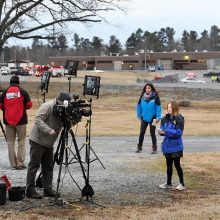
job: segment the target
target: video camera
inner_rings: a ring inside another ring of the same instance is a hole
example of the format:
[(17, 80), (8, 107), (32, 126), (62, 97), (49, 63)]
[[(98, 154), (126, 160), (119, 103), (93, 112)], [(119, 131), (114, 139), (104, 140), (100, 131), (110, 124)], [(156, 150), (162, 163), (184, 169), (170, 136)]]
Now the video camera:
[(86, 117), (88, 117), (92, 115), (91, 104), (89, 101), (79, 99), (79, 95), (75, 95), (74, 94), (73, 99), (72, 98), (69, 102), (66, 100), (65, 99), (63, 105), (55, 105), (54, 110), (55, 114), (59, 117), (64, 124), (65, 126), (65, 122), (68, 126), (70, 122), (72, 126), (73, 125), (77, 124), (80, 121), (83, 116)]

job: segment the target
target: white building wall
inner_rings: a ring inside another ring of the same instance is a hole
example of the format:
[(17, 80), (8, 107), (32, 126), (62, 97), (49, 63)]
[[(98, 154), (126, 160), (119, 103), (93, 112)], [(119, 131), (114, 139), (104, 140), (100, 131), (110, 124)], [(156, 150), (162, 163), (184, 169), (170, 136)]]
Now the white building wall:
[(172, 60), (164, 60), (158, 59), (157, 62), (158, 63), (156, 64), (163, 65), (164, 70), (171, 70), (172, 68)]
[(215, 69), (215, 59), (208, 59), (206, 60), (207, 68), (208, 69)]
[(122, 61), (115, 61), (113, 62), (114, 68), (114, 70), (121, 70), (122, 68)]

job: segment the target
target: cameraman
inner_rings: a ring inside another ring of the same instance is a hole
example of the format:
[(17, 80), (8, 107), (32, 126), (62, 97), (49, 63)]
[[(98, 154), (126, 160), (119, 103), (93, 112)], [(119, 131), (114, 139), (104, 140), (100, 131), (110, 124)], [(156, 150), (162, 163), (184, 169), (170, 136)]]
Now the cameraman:
[(28, 165), (27, 178), (27, 189), (26, 193), (27, 197), (37, 199), (41, 199), (42, 197), (35, 189), (35, 179), (37, 171), (41, 164), (44, 192), (44, 196), (49, 197), (54, 197), (57, 193), (52, 189), (53, 169), (53, 146), (57, 138), (62, 127), (62, 123), (60, 119), (54, 110), (56, 107), (56, 105), (63, 105), (65, 100), (70, 101), (72, 96), (67, 92), (63, 91), (58, 94), (56, 99), (42, 104), (37, 113), (35, 118), (35, 122), (31, 130), (30, 135), (30, 146), (31, 144), (30, 153), (30, 161)]

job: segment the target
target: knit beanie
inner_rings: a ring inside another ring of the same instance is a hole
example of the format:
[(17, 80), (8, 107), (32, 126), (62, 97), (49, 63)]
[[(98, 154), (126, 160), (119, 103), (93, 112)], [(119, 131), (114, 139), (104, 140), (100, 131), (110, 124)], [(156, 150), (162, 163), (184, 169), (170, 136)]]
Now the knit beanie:
[(20, 83), (19, 76), (15, 75), (13, 75), (10, 79), (10, 85), (14, 84), (17, 85)]
[(61, 91), (58, 95), (56, 99), (63, 102), (65, 100), (71, 101), (69, 100), (71, 100), (71, 96), (70, 96), (69, 92), (63, 91)]

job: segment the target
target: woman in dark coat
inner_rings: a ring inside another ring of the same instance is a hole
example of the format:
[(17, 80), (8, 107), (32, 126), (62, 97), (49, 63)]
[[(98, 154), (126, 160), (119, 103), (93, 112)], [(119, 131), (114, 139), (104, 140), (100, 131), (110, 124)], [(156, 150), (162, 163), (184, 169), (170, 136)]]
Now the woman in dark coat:
[(183, 116), (179, 113), (179, 106), (177, 102), (173, 101), (170, 101), (167, 106), (167, 110), (168, 114), (167, 114), (163, 117), (161, 121), (161, 125), (159, 131), (158, 131), (160, 135), (165, 137), (164, 138), (162, 144), (162, 151), (166, 159), (167, 171), (167, 182), (158, 186), (163, 189), (170, 188), (172, 188), (172, 182), (173, 162), (177, 171), (180, 183), (179, 184), (176, 188), (178, 190), (183, 190), (185, 189), (184, 182), (183, 173), (180, 162), (180, 158), (183, 157), (183, 152), (184, 148), (182, 140), (182, 136), (184, 128), (184, 120)]

